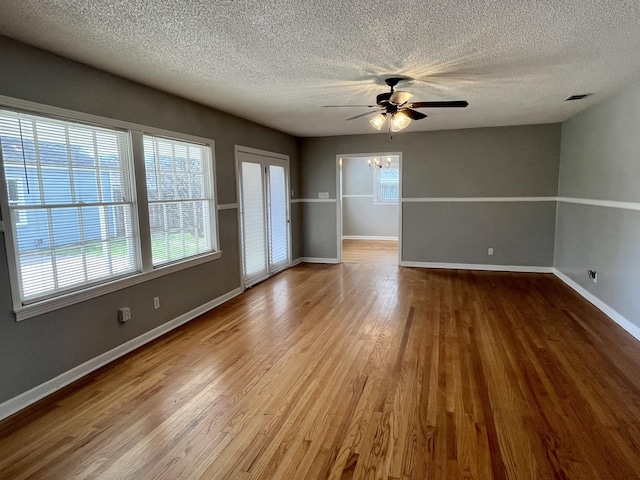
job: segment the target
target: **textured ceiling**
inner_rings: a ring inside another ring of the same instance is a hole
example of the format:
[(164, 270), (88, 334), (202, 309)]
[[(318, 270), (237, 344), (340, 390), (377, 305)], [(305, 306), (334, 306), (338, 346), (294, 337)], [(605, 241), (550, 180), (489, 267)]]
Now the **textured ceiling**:
[[(75, 60), (298, 136), (314, 136), (373, 133), (367, 117), (349, 121), (344, 120), (367, 110), (356, 108), (323, 108), (323, 105), (375, 103), (375, 95), (386, 91), (385, 76), (404, 76), (414, 79), (399, 87), (414, 94), (414, 100), (468, 100), (468, 109), (423, 109), (428, 118), (411, 123), (409, 131), (553, 122), (562, 121), (618, 89), (631, 78), (640, 76), (640, 4), (639, 0), (405, 0), (392, 1), (373, 0), (260, 0), (1, 0), (0, 5), (0, 33), (7, 36)], [(563, 102), (568, 95), (583, 93), (596, 93), (581, 102)]]

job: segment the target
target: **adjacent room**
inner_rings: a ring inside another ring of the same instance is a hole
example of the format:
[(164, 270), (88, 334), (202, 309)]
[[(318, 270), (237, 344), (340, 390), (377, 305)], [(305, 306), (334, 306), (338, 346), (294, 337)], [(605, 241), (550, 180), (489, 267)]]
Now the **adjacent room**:
[(630, 0), (608, 2), (556, 1), (367, 2), (110, 0), (4, 0), (0, 10), (0, 479), (15, 479), (533, 479), (640, 479), (640, 55), (640, 3)]
[(400, 155), (379, 153), (374, 155), (364, 156), (338, 155), (339, 192), (337, 197), (338, 217), (342, 221), (339, 225), (343, 263), (373, 263), (398, 264), (398, 246), (400, 183)]

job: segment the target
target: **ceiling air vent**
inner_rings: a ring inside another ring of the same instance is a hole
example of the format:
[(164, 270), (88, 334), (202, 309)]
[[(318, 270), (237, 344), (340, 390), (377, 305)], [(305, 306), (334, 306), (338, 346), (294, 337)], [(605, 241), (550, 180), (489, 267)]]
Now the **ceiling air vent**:
[(565, 101), (567, 101), (580, 100), (584, 98), (593, 95), (590, 93), (586, 94), (584, 94), (572, 95), (565, 99)]

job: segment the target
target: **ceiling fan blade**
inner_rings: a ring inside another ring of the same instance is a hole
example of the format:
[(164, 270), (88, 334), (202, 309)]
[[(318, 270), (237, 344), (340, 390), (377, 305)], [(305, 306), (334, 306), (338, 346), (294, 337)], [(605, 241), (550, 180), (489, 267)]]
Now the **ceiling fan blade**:
[(390, 94), (389, 101), (397, 105), (403, 104), (409, 101), (413, 96), (411, 93), (402, 91), (396, 91)]
[(354, 116), (346, 119), (347, 121), (355, 119), (369, 115), (377, 113), (381, 113), (381, 111), (379, 110), (374, 110), (376, 111), (372, 111)]
[(412, 102), (407, 105), (407, 107), (412, 108), (463, 108), (468, 106), (468, 101), (428, 101), (426, 102)]
[(428, 116), (427, 115), (409, 108), (404, 108), (398, 111), (401, 112), (411, 119), (414, 120), (419, 120), (424, 118)]
[(324, 105), (326, 106), (322, 106), (322, 108), (338, 108), (349, 107), (347, 108), (356, 107), (364, 107), (373, 108), (378, 106), (376, 105)]

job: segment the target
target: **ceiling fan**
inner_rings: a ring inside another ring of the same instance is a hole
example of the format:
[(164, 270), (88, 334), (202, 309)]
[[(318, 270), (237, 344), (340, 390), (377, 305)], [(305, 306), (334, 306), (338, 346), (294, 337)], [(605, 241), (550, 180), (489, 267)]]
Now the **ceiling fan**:
[(373, 114), (377, 114), (370, 122), (374, 128), (380, 131), (386, 122), (389, 117), (389, 129), (393, 132), (399, 131), (407, 127), (412, 120), (419, 120), (427, 117), (427, 115), (414, 109), (421, 108), (463, 108), (468, 106), (468, 101), (443, 101), (409, 102), (413, 96), (410, 92), (395, 90), (396, 85), (405, 78), (397, 77), (385, 78), (385, 83), (390, 87), (390, 91), (376, 96), (376, 105), (333, 105), (325, 107), (363, 107), (374, 108), (375, 110), (354, 116), (347, 119), (351, 120)]

